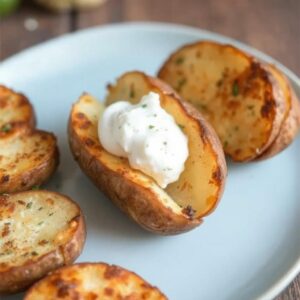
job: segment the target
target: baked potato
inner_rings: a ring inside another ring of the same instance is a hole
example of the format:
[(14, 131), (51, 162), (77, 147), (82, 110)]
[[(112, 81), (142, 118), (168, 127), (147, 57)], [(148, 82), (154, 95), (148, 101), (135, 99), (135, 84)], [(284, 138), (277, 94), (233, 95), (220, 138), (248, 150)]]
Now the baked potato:
[(23, 290), (44, 276), (50, 271), (62, 266), (71, 264), (80, 254), (85, 241), (85, 222), (80, 208), (69, 198), (60, 194), (47, 191), (37, 190), (5, 195), (0, 195), (0, 294), (6, 294), (18, 292)]
[(202, 113), (215, 129), (222, 143), (225, 153), (237, 162), (247, 162), (261, 156), (272, 144), (278, 135), (286, 116), (288, 105), (281, 87), (273, 73), (263, 64), (244, 52), (230, 45), (225, 45), (209, 41), (200, 41), (183, 47), (175, 51), (162, 66), (158, 73), (158, 77), (169, 84), (187, 101), (191, 103)]
[(27, 190), (43, 183), (54, 173), (58, 165), (59, 159), (59, 155), (55, 136), (47, 132), (35, 129), (35, 114), (32, 106), (25, 96), (17, 93), (3, 86), (0, 86), (0, 193), (9, 193)]
[(268, 70), (271, 72), (278, 82), (283, 92), (284, 98), (286, 102), (286, 110), (283, 122), (278, 135), (273, 142), (256, 160), (261, 160), (272, 157), (282, 151), (291, 144), (294, 139), (299, 131), (300, 127), (300, 103), (288, 80), (285, 76), (276, 66), (272, 65), (267, 65)]
[(83, 299), (104, 300), (133, 299), (162, 300), (168, 299), (156, 288), (152, 286), (143, 279), (134, 273), (118, 266), (101, 263), (81, 263), (59, 269), (54, 272), (31, 287), (25, 296), (24, 300), (42, 300), (65, 299)]
[(98, 123), (104, 105), (88, 94), (84, 94), (73, 106), (69, 121), (69, 139), (71, 151), (82, 169), (92, 180), (111, 200), (140, 225), (150, 231), (161, 234), (176, 234), (190, 230), (202, 223), (202, 218), (212, 212), (216, 206), (223, 192), (227, 170), (223, 150), (216, 134), (212, 128), (196, 109), (189, 104), (181, 100), (174, 90), (156, 78), (151, 77), (141, 72), (136, 71), (126, 73), (118, 79), (116, 85), (109, 85), (106, 106), (120, 100), (124, 100), (134, 103), (138, 102), (142, 96), (152, 91), (159, 94), (161, 107), (171, 114), (188, 138), (189, 156), (185, 164), (185, 168), (178, 180), (163, 189), (150, 177), (130, 167), (127, 159), (121, 158), (108, 153), (100, 144), (97, 131)]
[(21, 134), (34, 128), (36, 124), (36, 119), (33, 107), (26, 97), (22, 94), (16, 93), (2, 85), (0, 85), (0, 139), (7, 138), (12, 137), (10, 136)]

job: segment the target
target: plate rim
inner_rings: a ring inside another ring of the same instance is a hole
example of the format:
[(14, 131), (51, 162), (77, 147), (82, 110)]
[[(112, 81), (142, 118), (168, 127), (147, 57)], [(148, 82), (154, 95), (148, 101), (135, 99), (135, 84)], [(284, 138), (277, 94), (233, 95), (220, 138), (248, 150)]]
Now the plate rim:
[[(52, 38), (46, 41), (29, 47), (1, 61), (0, 62), (0, 70), (5, 67), (9, 67), (9, 63), (14, 63), (15, 60), (21, 59), (33, 51), (38, 51), (42, 48), (45, 48), (63, 40), (74, 39), (86, 34), (101, 31), (107, 31), (130, 30), (151, 31), (155, 30), (159, 31), (180, 33), (190, 35), (192, 34), (197, 35), (205, 35), (209, 36), (209, 39), (224, 43), (230, 43), (242, 49), (252, 55), (266, 62), (276, 64), (281, 69), (300, 91), (300, 78), (291, 70), (269, 55), (255, 48), (233, 38), (214, 32), (191, 26), (167, 22), (158, 22), (133, 21), (129, 22), (121, 22), (95, 26), (64, 34), (58, 37)], [(258, 296), (257, 300), (263, 300), (272, 299), (279, 295), (295, 278), (300, 272), (300, 254), (298, 258), (295, 262), (280, 279), (273, 283), (273, 285), (259, 296)]]

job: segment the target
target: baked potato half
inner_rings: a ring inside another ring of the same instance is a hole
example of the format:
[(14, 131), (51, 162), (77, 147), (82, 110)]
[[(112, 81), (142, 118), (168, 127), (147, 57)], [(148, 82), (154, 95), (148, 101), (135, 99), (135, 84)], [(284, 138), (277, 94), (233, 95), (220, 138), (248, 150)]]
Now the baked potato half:
[(56, 138), (53, 134), (43, 131), (35, 129), (35, 116), (33, 108), (27, 98), (23, 95), (15, 92), (3, 86), (0, 86), (0, 193), (9, 193), (27, 190), (34, 186), (44, 183), (54, 172), (58, 166), (59, 156), (57, 145)]
[(100, 144), (97, 131), (98, 123), (104, 105), (86, 93), (73, 106), (69, 121), (69, 139), (71, 151), (82, 169), (92, 180), (111, 200), (140, 225), (150, 231), (161, 234), (176, 234), (190, 230), (202, 223), (202, 218), (211, 212), (216, 206), (223, 192), (227, 170), (223, 150), (215, 132), (196, 109), (189, 104), (181, 100), (179, 96), (168, 86), (156, 78), (148, 76), (141, 72), (134, 71), (126, 73), (117, 80), (116, 85), (109, 85), (106, 106), (121, 99), (133, 103), (138, 102), (142, 96), (152, 91), (159, 94), (161, 107), (171, 114), (188, 138), (189, 156), (185, 164), (185, 168), (178, 180), (163, 189), (150, 177), (130, 167), (127, 159), (121, 158), (108, 153)]
[(157, 288), (152, 286), (136, 274), (132, 272), (115, 265), (109, 265), (105, 263), (80, 263), (57, 270), (31, 287), (25, 296), (24, 300), (38, 300), (69, 299), (82, 299), (105, 300), (132, 299), (163, 300), (167, 299)]
[(31, 130), (35, 127), (36, 121), (34, 110), (31, 104), (26, 97), (22, 94), (13, 92), (13, 91), (2, 85), (0, 85), (0, 139), (8, 138), (14, 135), (18, 135)]
[(284, 100), (283, 92), (273, 73), (268, 68), (246, 53), (230, 45), (225, 45), (209, 41), (201, 41), (182, 47), (174, 52), (163, 65), (158, 73), (158, 77), (169, 84), (187, 101), (191, 103), (202, 113), (215, 129), (223, 145), (225, 153), (237, 162), (244, 162), (252, 160), (260, 156), (274, 141), (278, 135), (286, 115), (288, 102)]
[(276, 66), (272, 65), (267, 65), (268, 70), (271, 72), (278, 82), (280, 87), (283, 91), (284, 99), (286, 103), (286, 110), (283, 122), (278, 135), (273, 142), (256, 160), (261, 160), (272, 157), (282, 151), (291, 144), (299, 131), (300, 127), (300, 103), (287, 78)]
[(50, 271), (62, 266), (71, 264), (77, 258), (81, 252), (85, 241), (85, 224), (83, 215), (79, 207), (69, 198), (60, 194), (47, 191), (37, 190), (0, 196), (0, 294), (6, 294), (18, 292), (23, 290), (44, 276)]

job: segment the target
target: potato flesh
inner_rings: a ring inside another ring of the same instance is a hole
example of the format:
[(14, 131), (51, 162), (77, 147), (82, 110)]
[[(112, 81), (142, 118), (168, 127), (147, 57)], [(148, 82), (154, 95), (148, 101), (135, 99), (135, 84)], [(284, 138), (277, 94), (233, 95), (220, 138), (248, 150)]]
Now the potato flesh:
[(69, 233), (74, 230), (71, 223), (74, 218), (80, 214), (79, 210), (75, 204), (53, 193), (47, 192), (42, 192), (37, 193), (34, 191), (11, 196), (5, 201), (6, 197), (0, 196), (0, 232), (1, 236), (0, 243), (0, 271), (4, 271), (6, 267), (12, 267), (21, 266), (30, 259), (34, 260), (51, 251), (57, 249), (59, 245), (62, 245), (72, 238), (72, 234)]
[(55, 140), (53, 136), (47, 133), (36, 132), (27, 134), (17, 137), (12, 137), (9, 141), (5, 139), (1, 140), (0, 138), (0, 180), (5, 176), (9, 175), (11, 177), (10, 180), (14, 180), (12, 176), (26, 173), (26, 172), (43, 165), (44, 163), (48, 161), (50, 157), (53, 159), (51, 153), (53, 153), (56, 146)]
[(139, 171), (131, 168), (127, 159), (118, 157), (107, 152), (100, 144), (98, 136), (98, 124), (100, 116), (104, 109), (104, 105), (91, 96), (86, 94), (87, 95), (82, 96), (79, 102), (74, 106), (74, 116), (85, 115), (91, 124), (88, 128), (88, 133), (85, 127), (78, 126), (76, 129), (77, 133), (83, 140), (88, 139), (99, 146), (97, 149), (93, 148), (90, 150), (92, 155), (100, 161), (100, 162), (111, 170), (117, 173), (121, 173), (129, 179), (134, 182), (149, 189), (157, 195), (157, 199), (172, 210), (175, 214), (181, 214), (182, 208), (178, 205), (157, 185), (153, 179)]
[(199, 127), (199, 123), (192, 118), (186, 115), (178, 101), (174, 101), (169, 95), (163, 95), (159, 89), (149, 89), (149, 87), (144, 81), (143, 77), (138, 72), (135, 76), (131, 74), (130, 76), (121, 79), (123, 82), (118, 82), (116, 87), (111, 87), (106, 102), (107, 105), (120, 100), (126, 100), (133, 104), (139, 102), (142, 96), (152, 91), (160, 94), (161, 107), (174, 117), (177, 124), (182, 127), (184, 132), (188, 136), (189, 156), (185, 164), (185, 168), (177, 181), (168, 185), (165, 191), (173, 201), (183, 208), (190, 206), (196, 211), (196, 217), (207, 214), (215, 204), (219, 189), (218, 183), (216, 183), (215, 173), (219, 171), (216, 159), (210, 148), (210, 143), (204, 143), (201, 137), (201, 131)]
[(276, 120), (278, 111), (271, 99), (266, 101), (267, 94), (272, 94), (270, 87), (266, 82), (267, 73), (261, 70), (260, 66), (241, 53), (236, 49), (207, 42), (205, 45), (193, 46), (188, 46), (175, 53), (159, 73), (159, 78), (163, 79), (179, 92), (182, 97), (199, 109), (213, 126), (222, 142), (225, 152), (235, 160), (240, 161), (250, 160), (262, 153), (271, 143), (270, 139), (275, 121), (281, 122), (283, 118)]

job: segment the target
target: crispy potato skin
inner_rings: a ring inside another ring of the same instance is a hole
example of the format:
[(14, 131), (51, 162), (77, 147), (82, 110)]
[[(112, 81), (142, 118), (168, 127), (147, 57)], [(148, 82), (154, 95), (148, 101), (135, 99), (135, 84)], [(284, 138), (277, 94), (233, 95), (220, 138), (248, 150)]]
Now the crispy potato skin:
[[(74, 265), (62, 268), (54, 272), (31, 287), (25, 296), (24, 300), (37, 300), (43, 298), (44, 300), (61, 299), (97, 299), (101, 300), (128, 299), (167, 300), (166, 296), (157, 288), (151, 285), (135, 273), (115, 265), (109, 265), (105, 263), (80, 263)], [(93, 289), (86, 288), (86, 282), (92, 283)]]
[(181, 100), (174, 90), (161, 81), (157, 79), (136, 71), (127, 73), (123, 76), (139, 75), (151, 89), (155, 90), (159, 89), (163, 95), (171, 97), (179, 104), (179, 109), (187, 116), (195, 121), (201, 133), (201, 138), (210, 152), (216, 162), (217, 168), (216, 173), (218, 189), (215, 195), (211, 197), (210, 204), (205, 212), (194, 217), (189, 216), (184, 213), (176, 213), (171, 209), (158, 200), (158, 196), (149, 188), (138, 182), (134, 182), (126, 171), (122, 170), (113, 170), (107, 167), (101, 160), (101, 152), (105, 151), (100, 144), (97, 137), (90, 138), (84, 138), (78, 132), (78, 128), (88, 128), (93, 123), (88, 120), (88, 117), (77, 111), (75, 103), (70, 116), (68, 130), (70, 147), (75, 159), (77, 160), (81, 168), (92, 180), (96, 185), (102, 191), (123, 211), (139, 224), (146, 229), (153, 232), (164, 235), (176, 234), (188, 231), (199, 225), (202, 222), (201, 217), (211, 212), (216, 206), (223, 192), (227, 172), (225, 158), (219, 141), (214, 131), (197, 110), (187, 103)]
[[(278, 134), (285, 116), (286, 106), (279, 84), (271, 73), (265, 66), (249, 55), (230, 45), (224, 45), (209, 41), (200, 41), (195, 43), (184, 46), (173, 53), (166, 61), (158, 72), (158, 77), (172, 85), (184, 99), (192, 102), (204, 115), (211, 123), (216, 130), (222, 142), (225, 153), (237, 162), (247, 162), (253, 160), (262, 154), (274, 141)], [(206, 58), (213, 53), (217, 53), (219, 65), (211, 67), (212, 57)], [(258, 117), (252, 116), (247, 109), (251, 107)], [(177, 84), (184, 75), (184, 86)], [(185, 65), (182, 61), (183, 56), (190, 62)], [(234, 96), (234, 85), (238, 86), (238, 90)], [(198, 64), (201, 68), (196, 73)], [(228, 58), (228, 65), (224, 64)], [(248, 132), (252, 132), (251, 138)], [(235, 64), (236, 70), (232, 65)], [(223, 56), (223, 60), (219, 59)]]
[(10, 193), (28, 190), (32, 187), (44, 183), (55, 171), (59, 163), (59, 152), (55, 135), (41, 130), (35, 129), (36, 121), (34, 110), (28, 99), (23, 95), (3, 86), (0, 86), (0, 193)]
[(161, 202), (157, 200), (157, 196), (151, 190), (146, 188), (131, 181), (122, 174), (112, 171), (103, 164), (91, 152), (91, 147), (101, 147), (99, 143), (91, 145), (87, 147), (83, 144), (84, 142), (74, 129), (76, 120), (72, 119), (72, 114), (69, 123), (69, 141), (71, 150), (75, 159), (78, 163), (82, 170), (108, 198), (112, 200), (118, 207), (140, 225), (144, 228), (152, 232), (164, 235), (176, 234), (191, 230), (202, 222), (201, 220), (187, 218), (185, 215), (178, 215), (173, 213), (172, 210), (164, 206)]
[[(72, 264), (80, 254), (84, 245), (86, 237), (86, 229), (84, 217), (78, 205), (74, 201), (64, 195), (64, 201), (69, 201), (78, 208), (78, 216), (76, 216), (70, 225), (69, 237), (66, 243), (59, 245), (55, 250), (33, 259), (29, 259), (19, 266), (12, 266), (0, 264), (0, 295), (6, 295), (23, 291), (35, 282), (49, 273), (49, 272), (61, 267)], [(21, 199), (33, 193), (46, 193), (45, 196), (57, 195), (62, 196), (58, 193), (40, 190), (42, 191), (31, 191), (16, 193), (13, 196)], [(1, 196), (5, 198), (10, 196)]]
[(275, 139), (273, 143), (256, 159), (257, 161), (266, 159), (274, 156), (282, 151), (288, 147), (293, 141), (297, 135), (299, 131), (300, 127), (300, 103), (288, 80), (281, 71), (274, 66), (269, 64), (268, 68), (277, 76), (278, 80), (277, 80), (283, 90), (285, 99), (287, 103), (286, 115), (281, 127), (278, 135)]

